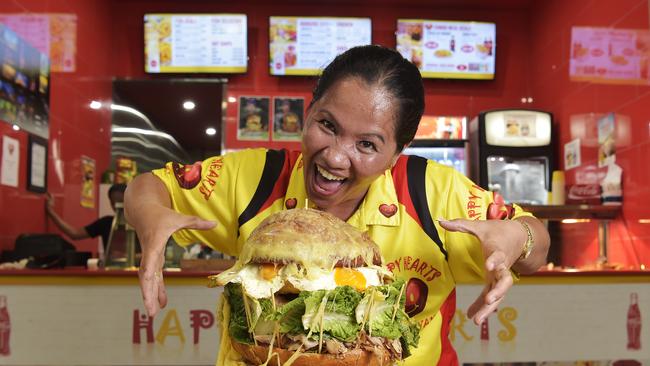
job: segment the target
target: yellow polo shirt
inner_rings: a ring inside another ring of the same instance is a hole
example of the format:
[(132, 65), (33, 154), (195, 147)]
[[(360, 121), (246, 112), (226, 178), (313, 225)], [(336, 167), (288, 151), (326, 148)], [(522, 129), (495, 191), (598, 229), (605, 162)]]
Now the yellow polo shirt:
[[(402, 364), (407, 365), (456, 365), (458, 361), (448, 336), (450, 324), (456, 309), (455, 287), (457, 282), (477, 281), (483, 278), (484, 260), (478, 239), (470, 234), (447, 232), (431, 219), (457, 219), (516, 218), (528, 214), (515, 205), (505, 205), (490, 192), (484, 190), (452, 168), (414, 156), (400, 156), (396, 165), (374, 181), (359, 208), (348, 220), (349, 224), (369, 233), (372, 239), (380, 246), (384, 262), (397, 278), (406, 280), (406, 310), (413, 320), (421, 323), (420, 344)], [(170, 193), (173, 207), (182, 213), (216, 221), (218, 225), (210, 231), (180, 230), (172, 236), (180, 245), (201, 242), (229, 255), (237, 255), (251, 232), (264, 218), (280, 210), (304, 207), (307, 198), (303, 177), (302, 157), (300, 153), (281, 150), (254, 149), (240, 151), (186, 166), (172, 162), (153, 173), (163, 181)], [(238, 356), (231, 350), (227, 334), (227, 327), (223, 327), (218, 365), (234, 365)]]

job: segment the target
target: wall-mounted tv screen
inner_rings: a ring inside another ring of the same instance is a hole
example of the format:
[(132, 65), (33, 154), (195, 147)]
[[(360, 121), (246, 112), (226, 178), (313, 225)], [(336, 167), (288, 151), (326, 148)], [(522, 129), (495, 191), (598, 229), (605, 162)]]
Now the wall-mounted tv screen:
[(355, 46), (371, 44), (371, 18), (333, 17), (302, 17), (272, 16), (269, 23), (270, 55), (270, 75), (318, 75), (323, 68), (339, 54)]
[(145, 14), (144, 19), (145, 57), (145, 71), (149, 73), (243, 73), (247, 71), (247, 19), (245, 14)]
[(398, 19), (396, 36), (397, 42), (397, 50), (407, 59), (414, 63), (420, 70), (423, 78), (478, 79), (493, 79), (495, 71), (496, 40), (496, 27), (495, 23), (454, 21), (445, 21), (414, 19)]

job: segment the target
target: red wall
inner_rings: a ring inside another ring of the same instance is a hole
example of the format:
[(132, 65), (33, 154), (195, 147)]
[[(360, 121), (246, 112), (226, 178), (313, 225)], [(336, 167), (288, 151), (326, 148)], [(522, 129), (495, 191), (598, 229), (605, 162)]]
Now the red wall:
[[(56, 73), (52, 76), (50, 128), (51, 133), (48, 181), (49, 190), (57, 197), (58, 212), (73, 225), (85, 225), (96, 217), (98, 210), (82, 208), (79, 203), (81, 187), (79, 160), (82, 154), (96, 159), (98, 175), (108, 168), (110, 160), (110, 114), (87, 109), (89, 100), (111, 101), (110, 78), (156, 78), (175, 77), (164, 75), (146, 75), (143, 70), (143, 15), (147, 12), (234, 12), (247, 14), (249, 25), (249, 72), (242, 75), (227, 75), (229, 95), (303, 95), (308, 98), (315, 81), (314, 77), (273, 77), (268, 74), (268, 16), (276, 15), (363, 16), (372, 18), (373, 43), (395, 47), (396, 18), (428, 18), (491, 21), (497, 23), (497, 78), (493, 81), (452, 81), (426, 80), (426, 113), (441, 115), (465, 115), (469, 117), (484, 109), (517, 106), (522, 96), (527, 95), (528, 15), (526, 9), (517, 5), (509, 5), (497, 10), (467, 10), (476, 7), (450, 8), (428, 5), (426, 1), (414, 1), (409, 7), (398, 1), (386, 1), (379, 4), (372, 1), (336, 2), (330, 5), (290, 2), (268, 4), (256, 1), (222, 3), (201, 1), (69, 0), (64, 2), (40, 0), (16, 0), (8, 4), (1, 2), (0, 12), (57, 12), (76, 13), (78, 18), (77, 72), (68, 74)], [(19, 189), (0, 186), (0, 249), (10, 249), (18, 233), (52, 231), (52, 223), (47, 223), (43, 208), (43, 196), (25, 191), (25, 146), (27, 138), (24, 132), (14, 133), (4, 122), (0, 127), (0, 133), (18, 136), (21, 141), (21, 180)], [(64, 174), (62, 184), (54, 171), (53, 149), (59, 145)], [(78, 248), (95, 251), (95, 241), (78, 242)], [(235, 124), (236, 109), (228, 108), (226, 123)]]
[[(372, 1), (338, 2), (331, 6), (325, 6), (321, 3), (277, 2), (269, 5), (265, 2), (241, 1), (236, 3), (218, 4), (199, 1), (135, 1), (114, 1), (112, 9), (115, 28), (125, 30), (114, 35), (115, 76), (120, 77), (151, 78), (163, 78), (165, 75), (148, 75), (144, 73), (143, 34), (143, 15), (148, 12), (227, 12), (247, 14), (248, 34), (249, 71), (243, 75), (224, 75), (229, 79), (228, 88), (229, 96), (252, 95), (275, 95), (305, 96), (307, 105), (316, 79), (312, 77), (284, 77), (270, 76), (268, 70), (268, 18), (273, 15), (300, 16), (351, 16), (370, 17), (372, 21), (372, 42), (394, 48), (397, 18), (425, 18), (488, 21), (497, 23), (497, 78), (493, 81), (457, 81), (426, 80), (426, 113), (440, 115), (464, 115), (470, 117), (485, 109), (518, 106), (522, 96), (527, 95), (528, 14), (525, 8), (514, 8), (495, 10), (471, 10), (471, 7), (450, 9), (439, 6), (418, 4), (404, 7), (399, 1), (386, 1), (378, 4)], [(235, 142), (237, 109), (236, 105), (228, 109), (226, 122), (228, 127), (226, 147), (261, 146), (277, 147), (287, 144), (244, 142)], [(297, 143), (292, 147), (299, 148)]]
[[(648, 160), (650, 156), (650, 99), (650, 85), (608, 85), (585, 82), (573, 82), (569, 80), (569, 56), (571, 41), (571, 26), (609, 27), (628, 29), (648, 29), (649, 8), (647, 0), (591, 1), (576, 1), (548, 0), (534, 3), (531, 33), (531, 84), (536, 107), (553, 111), (558, 128), (559, 152), (562, 157), (562, 146), (572, 139), (571, 130), (578, 122), (571, 116), (588, 113), (603, 114), (612, 112), (630, 118), (630, 134), (618, 131), (615, 162), (623, 168), (623, 188), (624, 202), (621, 219), (615, 220), (611, 226), (609, 253), (610, 262), (628, 264), (637, 266), (643, 263), (647, 266), (650, 262), (650, 225), (639, 223), (639, 220), (650, 218), (648, 206), (650, 199)], [(595, 262), (598, 252), (597, 223), (562, 225), (562, 256), (569, 265), (580, 266)], [(588, 146), (582, 141), (582, 165), (597, 166), (597, 146)], [(567, 183), (575, 183), (575, 169), (567, 171)]]
[[(88, 104), (92, 99), (111, 100), (111, 82), (109, 45), (111, 36), (111, 24), (108, 14), (109, 7), (106, 1), (84, 0), (52, 1), (19, 0), (0, 2), (0, 13), (18, 13), (22, 12), (45, 13), (49, 12), (72, 13), (77, 14), (77, 70), (73, 73), (53, 73), (51, 78), (49, 154), (47, 188), (55, 197), (57, 211), (73, 225), (82, 226), (97, 218), (97, 201), (94, 209), (84, 208), (80, 206), (81, 186), (80, 157), (84, 155), (96, 160), (97, 183), (101, 173), (108, 168), (110, 161), (110, 113), (94, 111), (88, 108)], [(20, 140), (20, 167), (18, 188), (0, 186), (0, 250), (13, 248), (15, 238), (19, 233), (55, 231), (54, 225), (46, 220), (44, 208), (44, 195), (26, 191), (27, 132), (22, 131), (14, 132), (9, 124), (0, 122), (0, 135), (8, 135)], [(96, 251), (97, 240), (84, 240), (75, 243), (79, 250)], [(60, 176), (56, 171), (55, 165), (62, 167)], [(61, 162), (55, 164), (55, 157)]]
[[(267, 3), (253, 0), (223, 3), (201, 1), (107, 0), (78, 0), (58, 1), (17, 0), (0, 4), (0, 12), (70, 12), (78, 15), (77, 72), (68, 74), (53, 74), (50, 123), (51, 133), (48, 185), (57, 198), (58, 211), (75, 225), (83, 225), (96, 217), (96, 209), (86, 209), (79, 206), (80, 190), (79, 158), (82, 154), (96, 159), (98, 175), (108, 167), (110, 159), (110, 114), (89, 110), (86, 104), (93, 99), (111, 101), (110, 78), (143, 78), (194, 77), (190, 75), (146, 75), (143, 70), (143, 14), (149, 12), (234, 12), (247, 14), (249, 25), (249, 71), (242, 75), (226, 75), (229, 95), (301, 95), (308, 96), (315, 81), (314, 77), (273, 77), (268, 74), (268, 16), (276, 15), (363, 16), (372, 18), (374, 43), (394, 47), (396, 18), (420, 18), (492, 21), (497, 23), (497, 75), (495, 81), (460, 81), (426, 80), (426, 114), (475, 116), (480, 110), (514, 107), (532, 107), (551, 111), (556, 119), (560, 146), (570, 140), (571, 114), (614, 112), (629, 116), (633, 133), (627, 145), (617, 147), (617, 162), (624, 168), (624, 196), (623, 219), (614, 221), (611, 232), (611, 261), (635, 264), (650, 262), (650, 225), (640, 224), (639, 219), (650, 218), (644, 202), (649, 202), (650, 190), (646, 187), (650, 179), (645, 160), (650, 154), (650, 128), (647, 107), (650, 89), (646, 86), (605, 85), (570, 82), (568, 77), (570, 30), (573, 25), (627, 28), (648, 28), (648, 5), (646, 0), (621, 0), (512, 2), (508, 1), (487, 5), (466, 0), (466, 5), (436, 5), (426, 1), (379, 1), (361, 0), (349, 2), (334, 1), (325, 5), (294, 1)], [(0, 186), (0, 249), (9, 249), (18, 233), (52, 230), (52, 224), (47, 225), (43, 211), (43, 197), (25, 190), (26, 134), (13, 132), (8, 124), (0, 123), (0, 133), (16, 137), (21, 141), (21, 180), (19, 189)], [(597, 252), (596, 223), (563, 225), (563, 256), (571, 266), (594, 262)], [(55, 172), (53, 149), (57, 145), (63, 167), (62, 184)], [(583, 164), (595, 163), (595, 148), (583, 146)], [(226, 124), (235, 124), (236, 109), (235, 105), (228, 109)], [(78, 243), (85, 250), (94, 250), (94, 240)], [(534, 104), (522, 106), (520, 98), (534, 96)], [(567, 171), (568, 182), (573, 179), (573, 171)]]

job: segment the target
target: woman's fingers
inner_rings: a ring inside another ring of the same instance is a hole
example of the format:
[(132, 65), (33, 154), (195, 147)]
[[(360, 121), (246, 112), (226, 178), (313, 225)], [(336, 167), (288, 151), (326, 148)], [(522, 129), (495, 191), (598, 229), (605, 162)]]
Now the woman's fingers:
[(202, 219), (196, 216), (185, 216), (186, 220), (183, 224), (182, 228), (191, 229), (204, 230), (208, 230), (213, 228), (216, 224), (216, 222)]
[(473, 318), (484, 305), (485, 301), (485, 297), (489, 290), (491, 286), (491, 284), (486, 284), (483, 289), (481, 293), (476, 299), (470, 306), (467, 311), (467, 315), (469, 318)]

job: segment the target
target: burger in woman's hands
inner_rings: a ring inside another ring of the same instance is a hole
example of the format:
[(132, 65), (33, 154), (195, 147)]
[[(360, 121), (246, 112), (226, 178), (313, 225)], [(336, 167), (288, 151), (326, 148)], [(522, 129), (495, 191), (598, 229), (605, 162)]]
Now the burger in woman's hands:
[(328, 213), (310, 209), (293, 209), (271, 215), (256, 228), (244, 246), (241, 257), (233, 268), (210, 278), (210, 286), (225, 286), (224, 293), (229, 316), (222, 326), (227, 326), (232, 346), (248, 363), (276, 365), (284, 364), (301, 365), (387, 365), (409, 356), (410, 348), (418, 345), (419, 327), (411, 321), (404, 311), (405, 297), (405, 284), (401, 281), (392, 282), (392, 274), (383, 268), (378, 246), (364, 233)]

